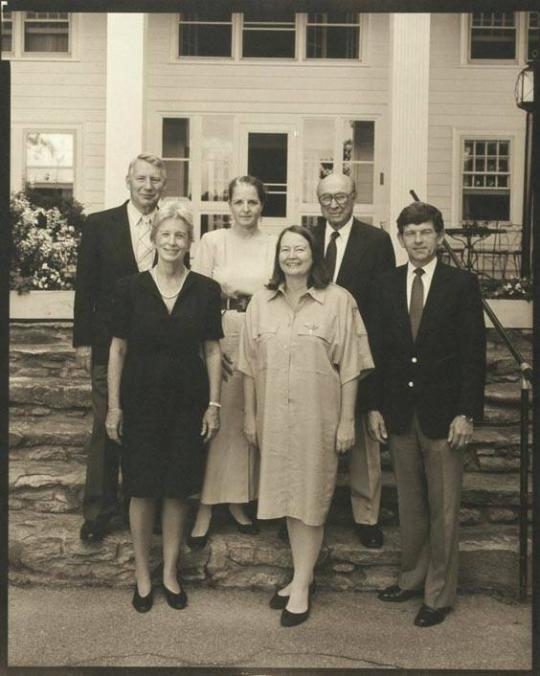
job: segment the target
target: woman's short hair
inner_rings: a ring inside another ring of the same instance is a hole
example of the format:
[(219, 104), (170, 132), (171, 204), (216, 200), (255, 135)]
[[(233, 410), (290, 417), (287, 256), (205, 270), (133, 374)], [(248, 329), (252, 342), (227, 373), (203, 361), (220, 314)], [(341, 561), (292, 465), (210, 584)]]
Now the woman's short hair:
[(439, 209), (430, 204), (422, 202), (413, 202), (402, 210), (397, 219), (398, 232), (402, 234), (405, 226), (412, 224), (418, 225), (427, 222), (432, 222), (435, 230), (438, 234), (444, 230), (444, 223), (442, 215)]
[(231, 202), (235, 188), (240, 184), (246, 184), (255, 188), (260, 202), (264, 205), (267, 197), (266, 189), (263, 182), (257, 178), (249, 175), (235, 177), (229, 184), (227, 192), (228, 201)]
[(325, 288), (330, 283), (331, 278), (325, 264), (322, 251), (310, 230), (302, 226), (297, 225), (293, 225), (284, 229), (280, 234), (277, 241), (274, 262), (274, 266), (272, 276), (267, 285), (268, 289), (276, 290), (285, 279), (285, 276), (279, 264), (279, 253), (283, 236), (288, 232), (300, 235), (307, 241), (310, 247), (312, 255), (312, 266), (308, 278), (308, 287), (321, 288)]
[(168, 202), (157, 211), (150, 234), (150, 238), (153, 243), (155, 242), (157, 232), (162, 223), (167, 220), (173, 219), (182, 221), (186, 224), (190, 242), (193, 242), (193, 222), (191, 208), (190, 204), (186, 201), (180, 202)]

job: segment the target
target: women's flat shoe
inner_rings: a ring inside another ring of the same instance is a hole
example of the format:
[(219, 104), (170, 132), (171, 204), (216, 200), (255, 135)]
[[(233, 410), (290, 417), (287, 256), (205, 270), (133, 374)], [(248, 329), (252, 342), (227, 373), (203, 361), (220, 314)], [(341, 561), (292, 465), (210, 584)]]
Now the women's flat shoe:
[(187, 539), (187, 544), (192, 550), (197, 551), (203, 549), (206, 545), (208, 541), (209, 535), (209, 530), (202, 536), (189, 536)]
[(234, 520), (238, 531), (243, 534), (254, 535), (259, 533), (260, 531), (258, 527), (255, 523), (246, 524), (242, 524)]
[(132, 604), (136, 611), (140, 613), (145, 613), (151, 610), (153, 603), (153, 589), (151, 589), (148, 595), (144, 597), (141, 596), (138, 591), (137, 585), (135, 585), (135, 589), (134, 594), (132, 600)]
[(184, 590), (180, 579), (178, 579), (178, 583), (181, 590), (177, 593), (170, 591), (164, 584), (163, 587), (167, 603), (171, 608), (179, 610), (184, 609), (187, 605), (188, 601), (186, 592)]
[[(289, 595), (281, 595), (276, 591), (271, 598), (269, 604), (270, 608), (278, 610), (284, 610), (289, 600)], [(309, 587), (309, 600), (313, 596), (316, 590), (316, 583), (314, 579)]]
[(288, 611), (285, 607), (282, 611), (280, 622), (281, 626), (288, 627), (296, 626), (304, 622), (308, 619), (310, 612), (310, 607), (308, 601), (308, 607), (306, 611), (302, 613), (295, 613)]

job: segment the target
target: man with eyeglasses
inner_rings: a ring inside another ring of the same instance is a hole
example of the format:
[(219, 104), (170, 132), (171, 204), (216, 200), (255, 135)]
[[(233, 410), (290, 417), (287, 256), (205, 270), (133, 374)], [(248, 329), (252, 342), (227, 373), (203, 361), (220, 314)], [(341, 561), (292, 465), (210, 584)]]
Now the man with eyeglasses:
[[(380, 274), (395, 267), (395, 254), (389, 235), (383, 230), (354, 218), (353, 213), (356, 196), (355, 183), (349, 176), (335, 173), (325, 177), (319, 182), (317, 193), (323, 217), (314, 229), (315, 238), (325, 253), (325, 259), (334, 282), (348, 290), (355, 298), (369, 334), (371, 319), (369, 304), (369, 287)], [(366, 415), (370, 401), (370, 375), (359, 383), (357, 403), (357, 422), (356, 443), (350, 452), (349, 467), (352, 509), (356, 532), (362, 544), (369, 548), (380, 548), (383, 544), (383, 534), (378, 522), (381, 490), (380, 446), (367, 434)]]

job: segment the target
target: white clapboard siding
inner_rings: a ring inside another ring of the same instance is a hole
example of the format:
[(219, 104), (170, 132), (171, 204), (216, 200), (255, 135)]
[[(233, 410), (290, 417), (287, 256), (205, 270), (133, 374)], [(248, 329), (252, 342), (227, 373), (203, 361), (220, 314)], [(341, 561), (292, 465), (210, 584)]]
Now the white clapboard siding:
[(451, 189), (453, 184), (456, 192), (460, 190), (460, 158), (455, 156), (454, 135), (462, 131), (486, 134), (506, 133), (516, 139), (513, 167), (515, 178), (512, 200), (512, 212), (519, 214), (522, 191), (521, 174), (525, 117), (523, 112), (516, 107), (514, 99), (514, 85), (521, 67), (496, 64), (484, 65), (462, 65), (461, 46), (461, 14), (431, 14), (431, 52), (430, 75), (428, 173), (428, 199), (440, 208), (448, 225), (457, 225), (460, 217), (457, 207), (459, 201)]
[(12, 188), (19, 188), (23, 167), (22, 154), (22, 134), (24, 129), (31, 128), (36, 130), (75, 129), (79, 144), (76, 148), (76, 180), (75, 195), (89, 212), (102, 208), (104, 192), (103, 177), (104, 168), (106, 65), (106, 15), (97, 13), (83, 13), (77, 15), (75, 43), (75, 58), (39, 59), (12, 59), (11, 95), (13, 138), (17, 156), (12, 152)]

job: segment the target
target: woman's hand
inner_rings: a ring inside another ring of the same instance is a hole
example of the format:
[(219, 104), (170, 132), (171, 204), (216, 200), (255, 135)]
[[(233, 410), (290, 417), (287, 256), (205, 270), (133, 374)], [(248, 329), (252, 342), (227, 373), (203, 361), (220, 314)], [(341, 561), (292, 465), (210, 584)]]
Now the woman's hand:
[(341, 455), (350, 449), (355, 443), (355, 426), (354, 419), (349, 419), (345, 420), (340, 420), (338, 424), (336, 439), (336, 453)]
[(112, 408), (107, 411), (105, 424), (106, 432), (110, 439), (118, 443), (121, 442), (123, 431), (123, 411), (119, 408)]
[(249, 446), (256, 449), (258, 445), (257, 441), (256, 426), (256, 420), (255, 415), (251, 415), (245, 412), (244, 416), (243, 431), (246, 438)]
[(206, 442), (210, 441), (218, 432), (220, 425), (219, 407), (215, 406), (209, 406), (203, 416), (201, 432), (201, 436), (203, 436), (203, 441)]

